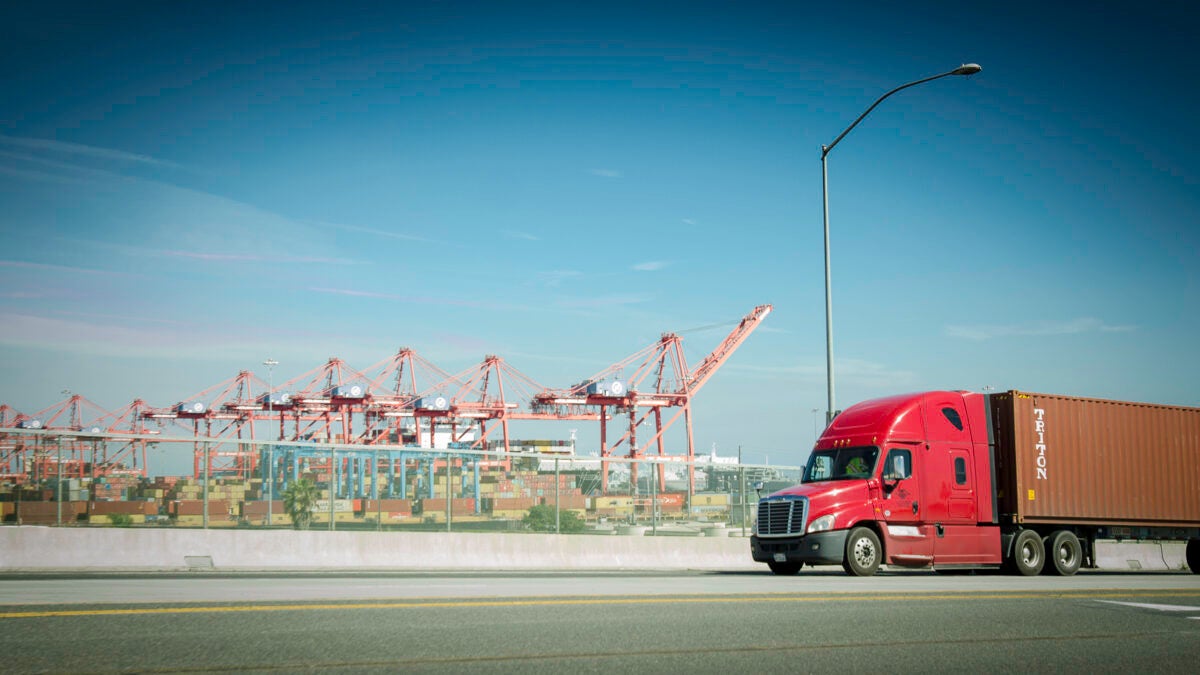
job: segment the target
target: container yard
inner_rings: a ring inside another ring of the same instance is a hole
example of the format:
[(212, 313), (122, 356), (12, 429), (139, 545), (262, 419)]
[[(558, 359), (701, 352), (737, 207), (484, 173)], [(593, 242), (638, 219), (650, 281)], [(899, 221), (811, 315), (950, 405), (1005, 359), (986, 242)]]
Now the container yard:
[[(51, 407), (27, 414), (8, 404), (0, 405), (0, 504), (4, 523), (92, 526), (288, 527), (292, 517), (282, 500), (289, 487), (304, 479), (318, 490), (309, 525), (313, 527), (412, 528), (471, 524), (482, 529), (514, 528), (536, 507), (551, 507), (593, 524), (626, 521), (718, 521), (730, 518), (742, 482), (699, 469), (692, 432), (692, 399), (773, 309), (761, 304), (744, 317), (697, 367), (688, 367), (679, 335), (669, 333), (635, 353), (566, 387), (543, 386), (494, 355), (453, 376), (407, 348), (361, 371), (337, 358), (275, 385), (272, 358), (266, 383), (249, 370), (167, 405), (153, 406), (140, 397), (120, 410), (108, 411), (76, 392)], [(591, 423), (599, 430), (598, 455), (580, 471), (573, 428), (570, 441), (514, 437), (513, 426), (525, 421)], [(166, 451), (176, 460), (190, 456), (191, 475), (166, 476), (149, 465)], [(550, 464), (561, 458), (565, 470)]]
[[(375, 473), (361, 482), (338, 480), (331, 498), (328, 470), (300, 474), (318, 487), (312, 510), (312, 527), (338, 527), (381, 529), (421, 529), (429, 525), (446, 525), (448, 515), (460, 527), (476, 524), (479, 529), (521, 529), (521, 522), (535, 506), (555, 507), (593, 525), (623, 522), (727, 522), (739, 497), (730, 492), (668, 492), (634, 495), (594, 494), (599, 481), (596, 471), (548, 474), (535, 469), (505, 468), (500, 461), (480, 468), (477, 477), (470, 460), (406, 460), (405, 478)], [(281, 498), (284, 480), (274, 482), (274, 498), (268, 499), (267, 482), (260, 478), (210, 478), (207, 482), (189, 477), (119, 477), (48, 480), (39, 488), (6, 484), (0, 487), (0, 509), (5, 524), (83, 526), (237, 527), (292, 527), (292, 521)]]

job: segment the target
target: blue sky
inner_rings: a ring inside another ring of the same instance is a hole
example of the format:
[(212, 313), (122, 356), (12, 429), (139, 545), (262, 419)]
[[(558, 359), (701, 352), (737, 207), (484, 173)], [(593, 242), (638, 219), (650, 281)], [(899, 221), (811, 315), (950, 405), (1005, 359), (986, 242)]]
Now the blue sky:
[[(838, 406), (902, 391), (983, 386), (1198, 406), (1200, 151), (1192, 46), (1198, 11), (1187, 3), (911, 3), (594, 3), (270, 3), (48, 3), (0, 8), (0, 401), (29, 414), (62, 400), (66, 388), (112, 410), (138, 398), (165, 407), (249, 368), (277, 358), (276, 383), (337, 357), (361, 369), (409, 346), (447, 372), (458, 373), (494, 353), (545, 386), (570, 385), (673, 331), (682, 332), (693, 367), (731, 328), (689, 330), (738, 320), (759, 303), (776, 309), (695, 400), (697, 447), (784, 463), (798, 462), (812, 442), (814, 410), (826, 407), (820, 150), (884, 91), (974, 61), (985, 69), (972, 78), (947, 78), (899, 93), (878, 108), (829, 155)], [(561, 424), (516, 435), (562, 437), (581, 425), (581, 451), (598, 442), (588, 425)]]

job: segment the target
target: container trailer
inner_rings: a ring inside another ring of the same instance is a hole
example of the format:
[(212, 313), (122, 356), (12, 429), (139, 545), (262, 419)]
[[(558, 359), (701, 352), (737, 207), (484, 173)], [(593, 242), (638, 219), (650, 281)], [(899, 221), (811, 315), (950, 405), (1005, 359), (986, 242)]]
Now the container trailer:
[(1021, 575), (1072, 575), (1082, 567), (1095, 567), (1097, 540), (1186, 541), (1186, 561), (1193, 573), (1200, 573), (1200, 409), (1012, 391), (990, 394), (954, 391), (916, 393), (862, 402), (837, 415), (815, 444), (799, 484), (760, 499), (751, 546), (753, 560), (766, 563), (776, 575), (796, 574), (803, 565), (841, 564), (849, 575), (870, 576), (882, 565), (941, 570), (999, 568)]

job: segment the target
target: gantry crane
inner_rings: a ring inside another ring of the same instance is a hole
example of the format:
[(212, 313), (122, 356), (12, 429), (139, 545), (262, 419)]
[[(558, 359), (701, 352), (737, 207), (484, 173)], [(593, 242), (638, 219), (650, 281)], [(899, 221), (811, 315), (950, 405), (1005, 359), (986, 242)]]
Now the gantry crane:
[[(665, 456), (664, 434), (682, 415), (686, 428), (686, 457), (689, 462), (689, 484), (694, 485), (694, 465), (690, 463), (695, 457), (691, 407), (691, 400), (772, 310), (772, 305), (756, 306), (694, 370), (689, 370), (682, 347), (682, 338), (674, 333), (664, 333), (658, 341), (607, 368), (569, 389), (543, 391), (534, 397), (534, 410), (580, 411), (593, 407), (599, 408), (601, 457), (609, 457), (623, 444), (628, 447), (628, 458), (641, 458), (653, 444), (659, 456)], [(628, 430), (610, 447), (607, 441), (607, 413), (608, 409), (627, 414), (629, 421)], [(652, 417), (654, 421), (653, 436), (639, 446), (637, 430)], [(602, 489), (607, 493), (608, 463), (602, 460)], [(663, 413), (664, 408), (677, 408), (677, 412), (664, 422)], [(637, 466), (631, 466), (631, 483), (637, 485)], [(631, 369), (632, 375), (623, 382), (619, 374)], [(665, 478), (660, 472), (660, 489)]]
[[(371, 378), (334, 357), (311, 371), (271, 388), (248, 370), (166, 408), (150, 408), (139, 398), (121, 412), (103, 414), (84, 425), (81, 410), (94, 405), (78, 395), (33, 416), (22, 415), (7, 405), (0, 408), (0, 428), (36, 423), (62, 427), (58, 420), (67, 417), (64, 429), (110, 434), (124, 433), (142, 436), (109, 454), (109, 446), (92, 459), (93, 471), (135, 469), (145, 476), (146, 462), (146, 422), (179, 426), (193, 435), (196, 476), (202, 469), (247, 477), (254, 474), (259, 455), (245, 440), (255, 441), (255, 422), (279, 426), (274, 438), (433, 447), (438, 428), (449, 428), (451, 442), (486, 448), (498, 431), (501, 439), (494, 444), (511, 452), (509, 422), (515, 420), (599, 421), (601, 458), (613, 457), (625, 447), (627, 458), (638, 459), (654, 449), (659, 456), (668, 456), (663, 436), (682, 416), (686, 429), (686, 459), (695, 458), (691, 400), (773, 308), (762, 304), (745, 316), (720, 344), (693, 369), (688, 368), (679, 334), (665, 332), (656, 342), (574, 386), (563, 389), (547, 389), (494, 355), (457, 375), (449, 375), (407, 348), (367, 370), (378, 374)], [(14, 435), (0, 444), (0, 473), (24, 472), (38, 460), (28, 461), (26, 443)], [(628, 427), (615, 442), (608, 443), (608, 423), (617, 414), (628, 415)], [(63, 464), (71, 473), (83, 472), (84, 450), (76, 447)], [(412, 419), (413, 433), (402, 433), (402, 420)], [(608, 486), (608, 462), (602, 459), (604, 491)], [(292, 422), (292, 434), (285, 433), (286, 422)], [(356, 416), (363, 430), (355, 434)], [(636, 463), (631, 471), (636, 486)]]

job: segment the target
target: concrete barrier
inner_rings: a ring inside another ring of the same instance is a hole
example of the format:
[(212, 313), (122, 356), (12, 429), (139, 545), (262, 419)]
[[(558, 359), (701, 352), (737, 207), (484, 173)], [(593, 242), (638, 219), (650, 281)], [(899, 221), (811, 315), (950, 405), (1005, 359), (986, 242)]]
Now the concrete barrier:
[[(134, 528), (67, 528), (16, 526), (0, 528), (0, 572), (41, 571), (169, 571), (206, 569), (236, 571), (270, 570), (291, 571), (319, 570), (380, 571), (431, 570), (761, 570), (766, 567), (751, 560), (748, 540), (721, 528), (706, 529), (701, 536), (616, 536), (462, 533), (399, 533), (273, 530)], [(1102, 570), (1186, 570), (1184, 543), (1097, 542), (1097, 560)]]
[(1187, 569), (1186, 558), (1186, 543), (1173, 541), (1161, 542), (1098, 541), (1096, 550), (1097, 564), (1101, 569), (1122, 570), (1180, 570)]
[(752, 561), (747, 540), (634, 536), (600, 537), (580, 535), (457, 533), (401, 533), (264, 530), (97, 528), (63, 528), (22, 526), (0, 528), (0, 571), (166, 571), (196, 569), (240, 571), (261, 570), (301, 571), (306, 570), (601, 570), (637, 569), (760, 570), (762, 566)]

